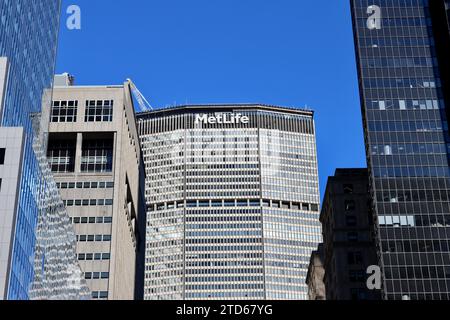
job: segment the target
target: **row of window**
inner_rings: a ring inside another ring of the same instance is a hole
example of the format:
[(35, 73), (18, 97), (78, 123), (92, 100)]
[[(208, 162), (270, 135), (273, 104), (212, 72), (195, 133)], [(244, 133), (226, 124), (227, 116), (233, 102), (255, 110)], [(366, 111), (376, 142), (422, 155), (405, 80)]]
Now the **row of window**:
[[(298, 203), (292, 202), (294, 203), (275, 200), (261, 200), (256, 200), (201, 200), (197, 201), (193, 200), (186, 201), (186, 208), (197, 208), (220, 207), (260, 207), (258, 206), (293, 210), (302, 211), (309, 211), (318, 212), (319, 208), (318, 204)], [(177, 208), (185, 208), (185, 201), (177, 201), (179, 202), (163, 203), (148, 206), (150, 212), (155, 211), (169, 210)]]
[(386, 178), (391, 177), (450, 177), (450, 172), (449, 167), (391, 167), (387, 168), (379, 167), (375, 167), (373, 170), (375, 177), (382, 177)]
[[(425, 18), (426, 17), (401, 17), (397, 18), (385, 18), (381, 20), (381, 23), (383, 27), (417, 27), (431, 25), (430, 20)], [(359, 19), (361, 18), (357, 19), (358, 23), (359, 28), (366, 28), (367, 26), (367, 18)]]
[(395, 191), (377, 192), (377, 201), (382, 202), (392, 203), (407, 202), (445, 202), (450, 201), (450, 190), (397, 190)]
[(68, 122), (76, 122), (77, 120), (77, 113), (78, 101), (53, 101), (51, 113), (51, 122), (59, 122), (63, 123)]
[(112, 238), (112, 236), (110, 235), (76, 235), (76, 241), (79, 242), (110, 242)]
[(243, 245), (235, 246), (216, 246), (210, 245), (212, 246), (186, 246), (186, 252), (199, 252), (204, 251), (202, 252), (221, 251), (261, 251), (263, 250), (263, 246), (256, 245), (252, 246)]
[(418, 252), (425, 253), (443, 253), (446, 255), (448, 255), (450, 251), (450, 242), (445, 240), (418, 240), (414, 241), (410, 240), (403, 241), (382, 241), (382, 249), (383, 253), (420, 253)]
[(441, 87), (440, 79), (435, 79), (427, 78), (429, 79), (407, 78), (396, 79), (386, 78), (369, 78), (364, 81), (364, 86), (372, 88), (432, 88)]
[(234, 284), (219, 284), (197, 285), (186, 285), (186, 290), (209, 290), (213, 292), (213, 291), (222, 290), (260, 290), (264, 289), (264, 284), (248, 283), (242, 283), (240, 284), (236, 283)]
[[(195, 267), (195, 269), (187, 269), (186, 271), (186, 275), (205, 274), (225, 274), (223, 275), (230, 274), (261, 274), (265, 271), (261, 268), (247, 268), (228, 269), (213, 268), (201, 269), (197, 268), (200, 267), (200, 262), (196, 263), (191, 263), (185, 266), (188, 267)], [(204, 265), (205, 266), (211, 267), (215, 266), (212, 263)]]
[(111, 199), (86, 199), (80, 200), (82, 199), (79, 199), (75, 200), (63, 200), (63, 202), (66, 207), (81, 206), (112, 206), (113, 204), (113, 200)]
[(445, 121), (444, 123), (436, 121), (426, 121), (422, 120), (420, 121), (368, 121), (368, 127), (370, 131), (374, 131), (385, 132), (387, 131), (392, 132), (403, 132), (407, 131), (412, 132), (422, 132), (437, 131), (448, 130), (448, 125)]
[(185, 242), (187, 244), (208, 244), (206, 245), (215, 244), (234, 244), (253, 243), (258, 243), (259, 245), (263, 241), (259, 238), (231, 238), (225, 239), (223, 238), (219, 239), (215, 238), (217, 239), (186, 239)]
[(107, 299), (108, 297), (108, 292), (106, 291), (93, 291), (92, 294), (92, 299)]
[(85, 279), (88, 280), (109, 279), (109, 272), (85, 272)]
[(93, 261), (93, 260), (97, 261), (106, 260), (110, 260), (111, 255), (109, 254), (111, 253), (79, 253), (77, 256), (78, 260), (81, 261)]
[(68, 182), (70, 183), (64, 182), (58, 182), (57, 184), (57, 188), (60, 189), (107, 189), (114, 188), (114, 182)]
[(197, 276), (195, 277), (186, 277), (186, 282), (188, 283), (203, 282), (207, 283), (216, 282), (228, 282), (226, 283), (235, 282), (240, 282), (238, 283), (247, 282), (259, 282), (263, 281), (263, 276), (220, 276), (212, 277), (214, 276), (207, 277), (203, 277)]
[(71, 223), (78, 224), (111, 224), (112, 222), (112, 217), (72, 217), (74, 218), (70, 218)]
[(371, 152), (373, 156), (380, 155), (385, 155), (389, 156), (394, 155), (403, 155), (426, 154), (446, 154), (448, 149), (450, 152), (450, 148), (446, 144), (420, 143), (410, 143), (406, 144), (401, 144), (379, 145), (371, 145)]
[(434, 39), (430, 37), (385, 37), (384, 35), (379, 37), (359, 37), (359, 45), (362, 47), (422, 47), (426, 47), (434, 45)]
[[(83, 139), (81, 162), (81, 172), (111, 172), (113, 164), (113, 155), (114, 151), (113, 146), (113, 139)], [(74, 172), (75, 168), (76, 146), (76, 139), (68, 140), (50, 140), (48, 147), (47, 156), (51, 165), (52, 172), (63, 173)]]
[(423, 215), (419, 216), (407, 215), (401, 215), (399, 216), (379, 216), (378, 218), (380, 226), (389, 227), (439, 227), (450, 227), (450, 215)]
[(81, 172), (90, 172), (103, 173), (112, 171), (113, 163), (113, 155), (114, 151), (113, 144), (113, 139), (93, 139), (89, 140), (84, 140), (83, 145), (81, 161)]
[(417, 99), (418, 100), (410, 99), (406, 99), (404, 100), (371, 100), (366, 103), (368, 109), (385, 111), (386, 110), (437, 110), (442, 109), (446, 106), (443, 100), (421, 99), (423, 100)]
[[(225, 231), (213, 231), (215, 232), (209, 231), (196, 232), (186, 231), (185, 233), (187, 238), (213, 237), (244, 237), (257, 236), (262, 237), (262, 230), (241, 230), (235, 231), (227, 230)], [(217, 241), (225, 242), (225, 239), (209, 239), (202, 243), (217, 243)], [(239, 242), (244, 241), (244, 239), (233, 239), (233, 242)], [(198, 243), (197, 241), (203, 241), (203, 239), (195, 239), (195, 242)], [(192, 240), (186, 240), (187, 243), (194, 243), (194, 242), (189, 242)], [(255, 241), (257, 239), (252, 239)], [(249, 241), (250, 239), (246, 239)]]
[(450, 279), (450, 267), (439, 266), (431, 267), (425, 266), (427, 267), (391, 267), (385, 269), (385, 275), (387, 279), (396, 279), (394, 280), (403, 279)]
[(432, 67), (438, 64), (436, 58), (422, 57), (400, 58), (392, 58), (384, 57), (382, 58), (365, 58), (361, 59), (361, 64), (363, 68), (402, 68), (410, 67), (414, 68), (419, 67)]
[(239, 298), (252, 299), (263, 299), (265, 296), (263, 292), (211, 292), (207, 293), (195, 292), (190, 292), (186, 293), (186, 298), (189, 299), (199, 299), (222, 298), (231, 298), (235, 299)]
[[(86, 101), (85, 118), (85, 122), (112, 122), (113, 116), (113, 100), (90, 100)], [(63, 123), (68, 122), (77, 122), (78, 105), (78, 101), (53, 101), (51, 113), (51, 122), (59, 122)]]

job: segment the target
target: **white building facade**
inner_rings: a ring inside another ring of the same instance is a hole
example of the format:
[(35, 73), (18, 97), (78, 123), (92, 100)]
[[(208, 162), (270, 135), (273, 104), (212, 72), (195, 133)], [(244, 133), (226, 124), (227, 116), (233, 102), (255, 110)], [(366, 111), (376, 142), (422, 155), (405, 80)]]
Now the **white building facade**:
[(307, 299), (307, 287), (305, 282), (310, 256), (322, 239), (319, 219), (319, 207), (320, 203), (314, 119), (311, 111), (260, 105), (204, 105), (200, 106), (184, 106), (138, 114), (138, 128), (146, 171), (147, 228), (146, 245), (145, 299)]

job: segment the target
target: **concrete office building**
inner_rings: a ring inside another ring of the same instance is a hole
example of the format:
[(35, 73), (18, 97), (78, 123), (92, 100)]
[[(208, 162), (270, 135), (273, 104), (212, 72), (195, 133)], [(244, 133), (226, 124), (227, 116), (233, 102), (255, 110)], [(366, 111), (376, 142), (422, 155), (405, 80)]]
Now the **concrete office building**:
[[(61, 1), (57, 0), (34, 1), (17, 0), (13, 1), (0, 1), (0, 299), (20, 300), (31, 299), (85, 299), (84, 284), (78, 273), (79, 269), (74, 250), (75, 243), (70, 235), (70, 226), (67, 215), (54, 188), (52, 176), (48, 174), (39, 125), (35, 125), (35, 115), (41, 112), (41, 107), (49, 108), (54, 67), (55, 63)], [(51, 237), (57, 234), (61, 230), (67, 231), (50, 245), (46, 244)]]
[(319, 193), (315, 133), (313, 112), (309, 111), (271, 106), (270, 105), (202, 105), (182, 106), (138, 114), (138, 125), (146, 171), (147, 237), (145, 283), (145, 299), (307, 299), (306, 275), (311, 253), (321, 241), (321, 230), (319, 222)]
[(381, 299), (379, 290), (372, 291), (368, 289), (367, 284), (368, 276), (366, 272), (369, 266), (377, 265), (377, 257), (373, 232), (374, 228), (369, 193), (369, 181), (367, 169), (337, 169), (334, 176), (329, 177), (323, 202), (320, 219), (322, 226), (324, 243), (323, 248), (324, 282), (326, 290), (326, 300), (377, 300)]
[(351, 4), (366, 147), (373, 207), (379, 264), (382, 268), (383, 298), (390, 300), (450, 300), (450, 185), (449, 152), (450, 140), (448, 121), (450, 114), (450, 65), (449, 0), (373, 0), (352, 0)]
[(128, 84), (116, 86), (74, 86), (72, 77), (65, 74), (56, 77), (55, 83), (62, 85), (55, 86), (50, 118), (47, 154), (55, 177), (76, 232), (78, 258), (93, 299), (126, 300), (142, 298), (143, 290), (144, 245), (145, 236), (144, 175), (131, 91)]

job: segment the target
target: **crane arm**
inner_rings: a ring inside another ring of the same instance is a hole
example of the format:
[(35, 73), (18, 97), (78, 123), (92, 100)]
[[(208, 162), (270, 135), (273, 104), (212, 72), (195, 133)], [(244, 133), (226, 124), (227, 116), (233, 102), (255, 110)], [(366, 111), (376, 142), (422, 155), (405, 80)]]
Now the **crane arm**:
[(127, 81), (133, 94), (137, 101), (141, 112), (150, 111), (154, 110), (150, 103), (148, 101), (145, 97), (139, 90), (136, 86), (131, 79), (127, 79)]

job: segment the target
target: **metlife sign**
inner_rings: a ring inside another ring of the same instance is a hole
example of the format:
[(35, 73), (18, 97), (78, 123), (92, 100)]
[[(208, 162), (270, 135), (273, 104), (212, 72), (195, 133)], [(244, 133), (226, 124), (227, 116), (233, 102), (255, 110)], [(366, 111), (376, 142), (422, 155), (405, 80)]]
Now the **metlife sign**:
[(195, 124), (248, 124), (250, 121), (249, 117), (241, 114), (218, 114), (214, 116), (212, 116), (205, 114), (197, 114), (195, 118)]

